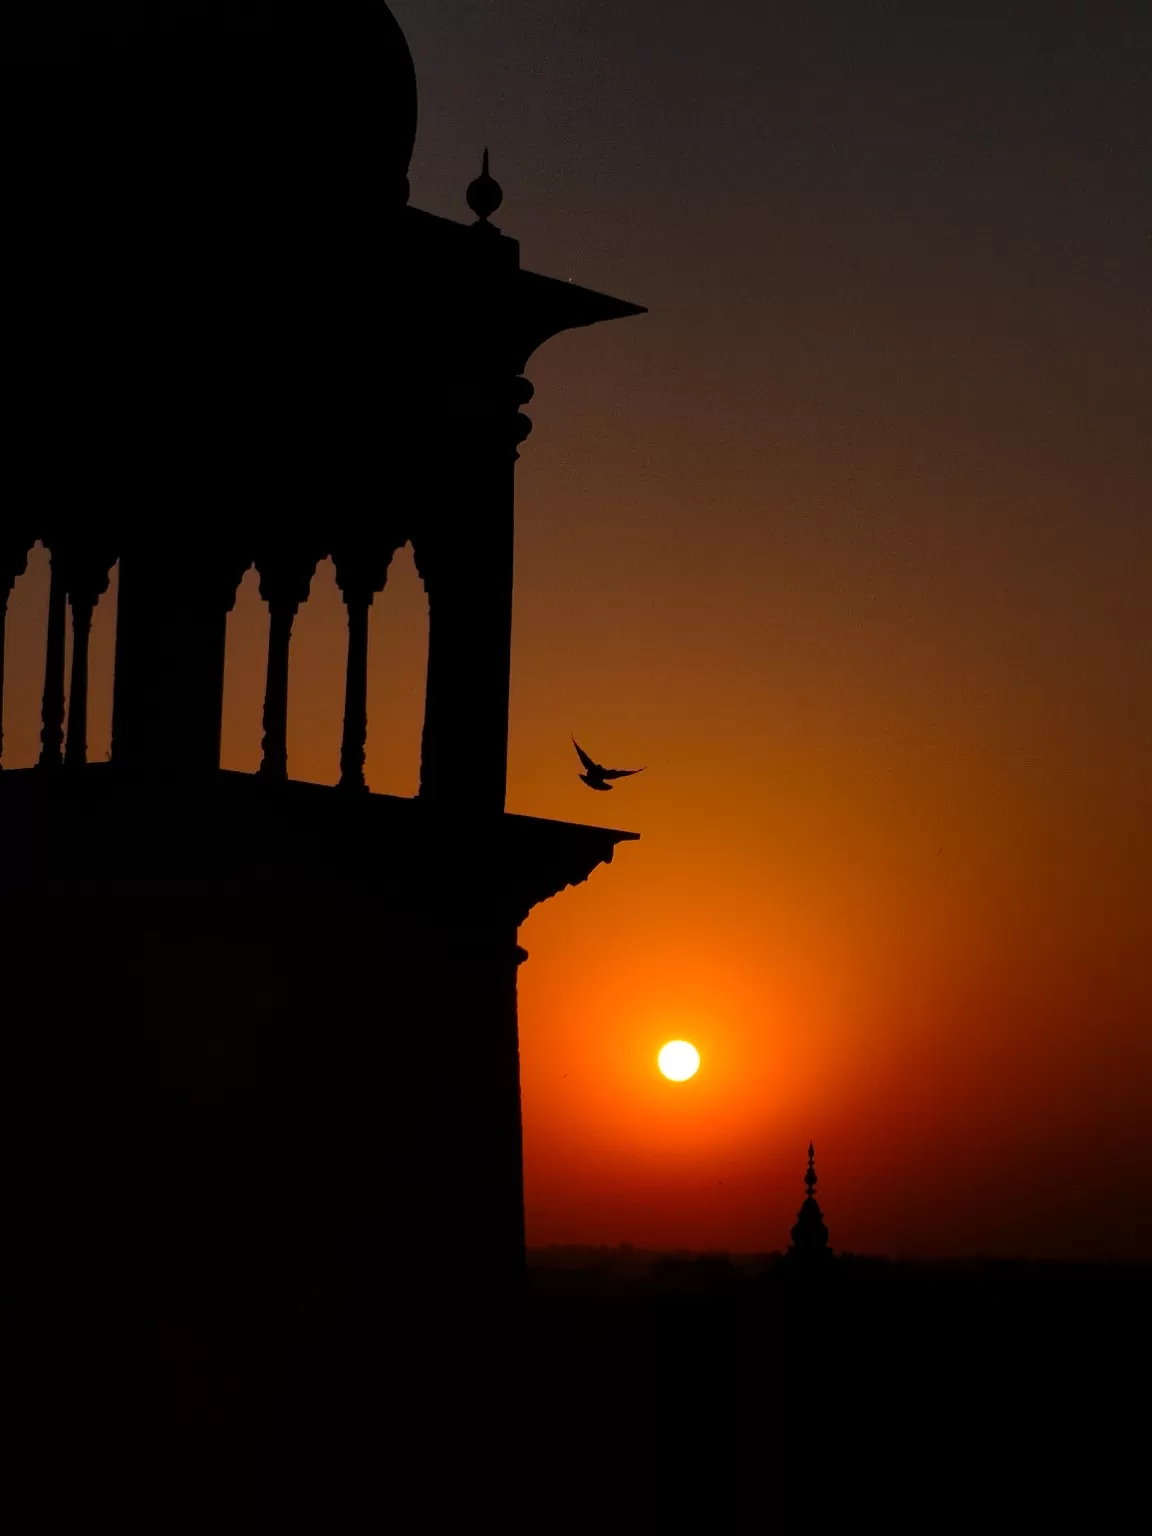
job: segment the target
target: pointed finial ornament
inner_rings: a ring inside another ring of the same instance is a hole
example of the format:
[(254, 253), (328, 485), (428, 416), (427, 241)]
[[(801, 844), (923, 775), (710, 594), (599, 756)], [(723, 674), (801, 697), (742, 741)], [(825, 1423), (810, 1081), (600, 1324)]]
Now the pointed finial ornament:
[(810, 1141), (808, 1149), (808, 1161), (804, 1179), (806, 1194), (791, 1233), (792, 1243), (786, 1256), (795, 1261), (809, 1262), (814, 1259), (822, 1260), (831, 1257), (828, 1231), (815, 1194), (817, 1179), (814, 1161), (814, 1144)]
[(490, 174), (489, 167), (489, 151), (485, 147), (483, 154), (481, 175), (468, 186), (466, 195), (468, 206), (477, 216), (477, 224), (487, 225), (490, 218), (499, 208), (503, 201), (503, 190)]

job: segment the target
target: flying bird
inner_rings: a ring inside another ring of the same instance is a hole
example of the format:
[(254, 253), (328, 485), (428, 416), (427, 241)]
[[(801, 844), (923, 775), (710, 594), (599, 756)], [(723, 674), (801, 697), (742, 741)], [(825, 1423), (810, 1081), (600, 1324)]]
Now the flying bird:
[(634, 770), (608, 769), (595, 762), (579, 745), (573, 736), (573, 744), (586, 771), (578, 777), (591, 789), (599, 791), (610, 791), (613, 785), (606, 781), (633, 775), (646, 770), (642, 769)]

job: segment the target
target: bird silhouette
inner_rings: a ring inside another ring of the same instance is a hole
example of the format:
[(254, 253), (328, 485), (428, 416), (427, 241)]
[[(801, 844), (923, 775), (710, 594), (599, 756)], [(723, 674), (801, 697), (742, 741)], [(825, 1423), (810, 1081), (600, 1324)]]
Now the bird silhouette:
[(591, 789), (598, 791), (610, 791), (613, 785), (606, 781), (629, 776), (646, 770), (642, 769), (632, 770), (609, 769), (595, 762), (579, 745), (573, 736), (573, 744), (586, 771), (578, 777)]

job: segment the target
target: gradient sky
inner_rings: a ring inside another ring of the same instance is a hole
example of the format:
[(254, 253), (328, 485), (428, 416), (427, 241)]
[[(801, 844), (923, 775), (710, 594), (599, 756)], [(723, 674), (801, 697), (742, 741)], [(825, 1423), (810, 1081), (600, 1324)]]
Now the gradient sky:
[[(522, 241), (524, 264), (650, 306), (650, 316), (555, 340), (528, 369), (537, 389), (520, 475), (509, 809), (620, 825), (643, 835), (589, 882), (538, 909), (522, 931), (521, 1010), (529, 1240), (762, 1249), (785, 1245), (812, 1136), (834, 1245), (864, 1251), (1152, 1257), (1152, 563), (1149, 20), (1145, 4), (749, 4), (747, 0), (393, 0), (422, 80), (413, 202), (458, 219), (485, 143), (507, 197), (497, 222)], [(368, 776), (374, 789), (409, 794), (416, 784), (425, 637), (423, 595), (405, 552), (374, 615)], [(342, 692), (342, 613), (329, 568), (320, 571), (293, 648), (291, 772), (335, 780)], [(41, 551), (12, 598), (6, 762), (34, 758), (46, 575)], [(267, 620), (249, 575), (230, 623), (225, 765), (255, 768)], [(96, 619), (92, 756), (107, 751), (114, 593)], [(577, 778), (569, 732), (603, 760), (650, 770), (595, 801)], [(654, 1066), (658, 1045), (680, 1035), (698, 1044), (704, 1067), (689, 1085), (666, 1085)]]

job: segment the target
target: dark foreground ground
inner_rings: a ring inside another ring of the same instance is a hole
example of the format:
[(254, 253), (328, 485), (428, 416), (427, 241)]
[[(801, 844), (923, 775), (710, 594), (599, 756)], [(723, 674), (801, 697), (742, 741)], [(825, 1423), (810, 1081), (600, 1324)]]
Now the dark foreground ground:
[(55, 1528), (62, 1507), (166, 1530), (426, 1528), (706, 1525), (800, 1521), (820, 1531), (846, 1519), (933, 1531), (977, 1523), (993, 1530), (1082, 1522), (1094, 1530), (1122, 1514), (1147, 1466), (1149, 1268), (995, 1264), (944, 1266), (839, 1261), (815, 1273), (714, 1259), (567, 1263), (551, 1254), (532, 1266), (525, 1306), (510, 1317), (471, 1308), (463, 1285), (433, 1310), (382, 1311), (369, 1327), (229, 1345), (158, 1324), (151, 1359), (123, 1359), (112, 1346), (29, 1353), (16, 1330), (15, 1432), (8, 1442), (12, 1470), (34, 1489), (36, 1516), (20, 1530)]

